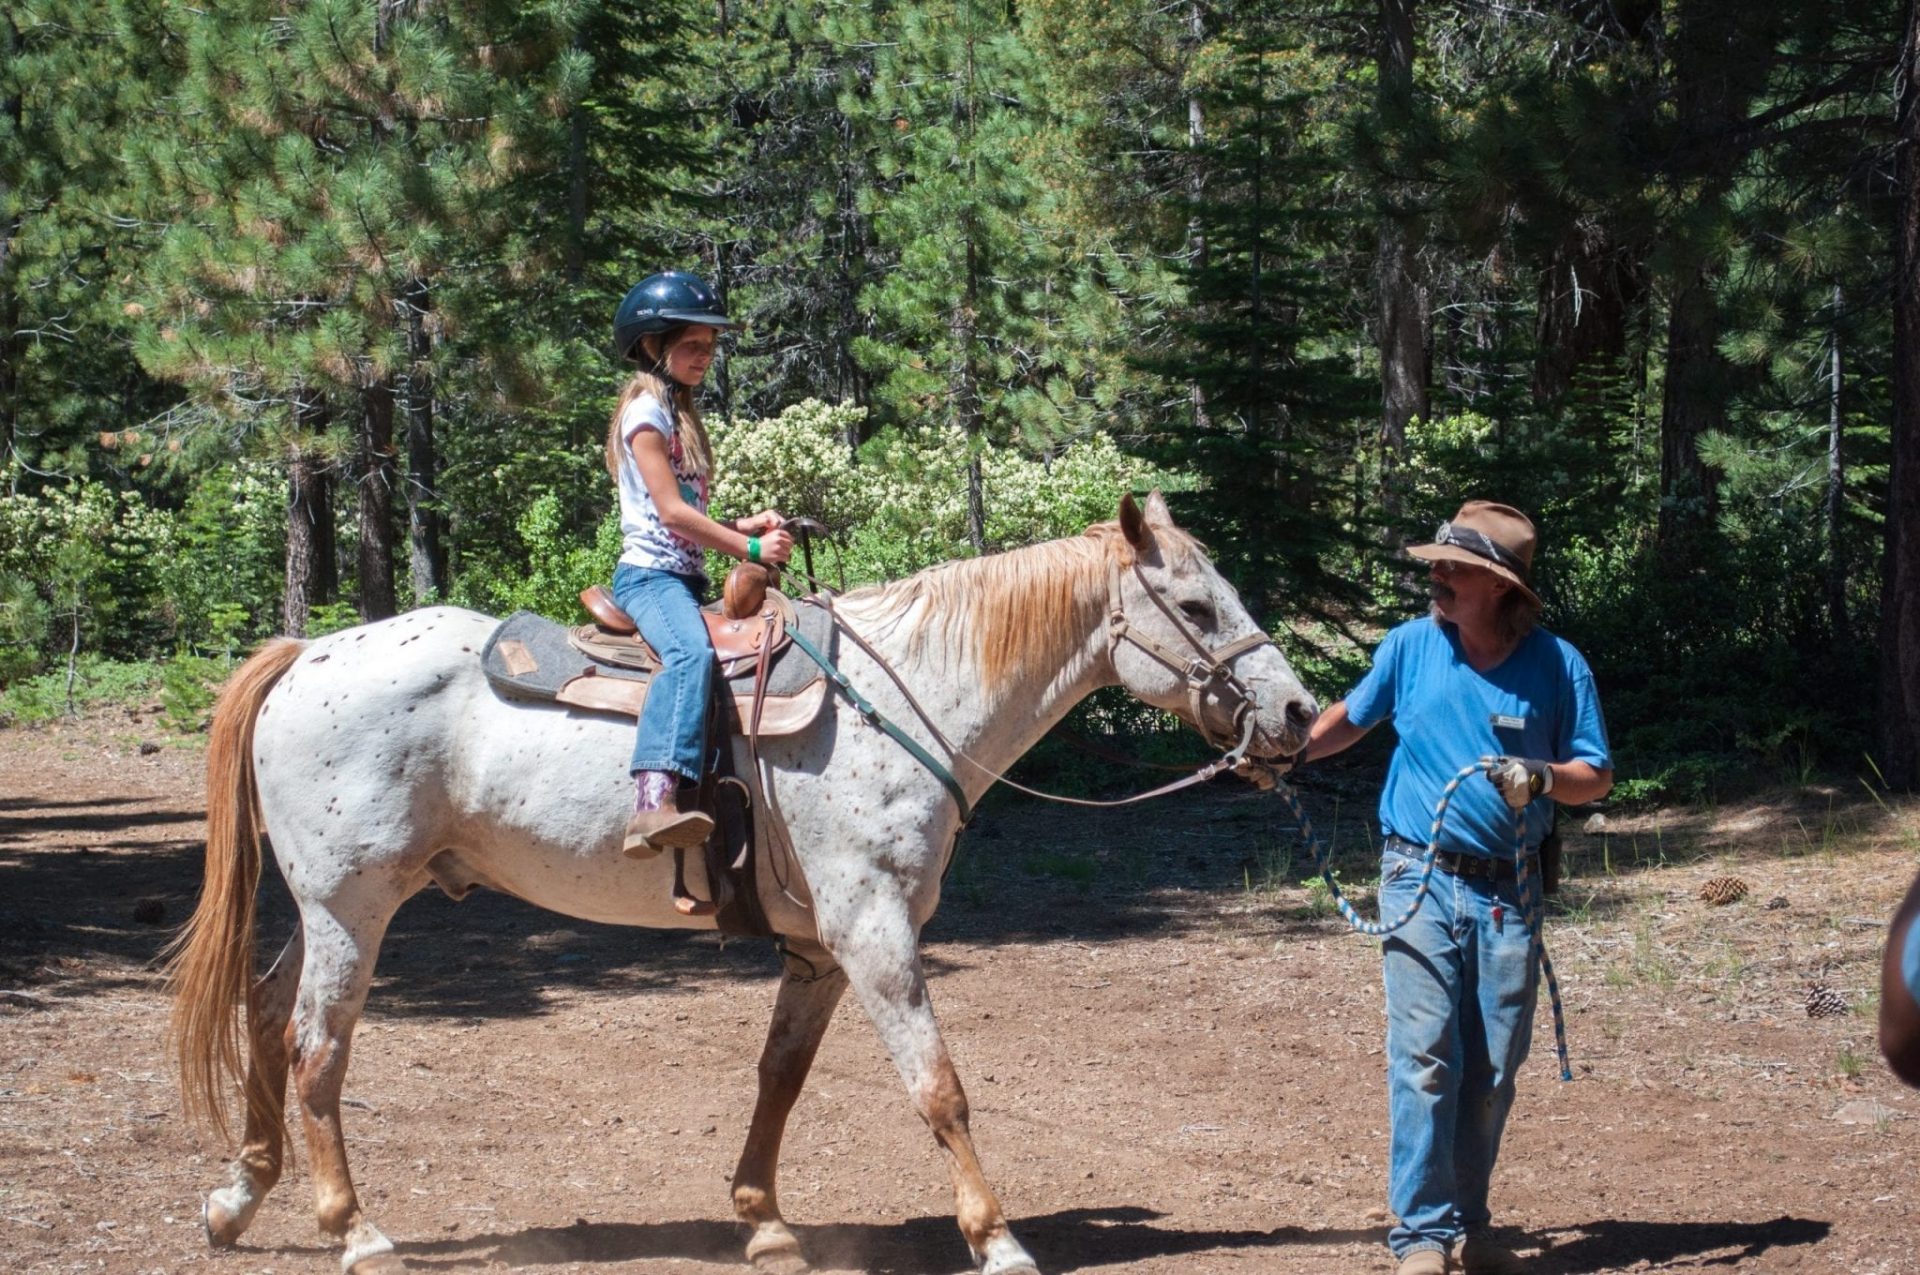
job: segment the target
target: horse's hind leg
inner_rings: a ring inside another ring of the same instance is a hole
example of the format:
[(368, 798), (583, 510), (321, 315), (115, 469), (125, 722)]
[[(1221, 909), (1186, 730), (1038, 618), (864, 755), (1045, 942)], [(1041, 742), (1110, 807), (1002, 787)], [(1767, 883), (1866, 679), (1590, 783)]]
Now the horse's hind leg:
[(362, 1213), (351, 1179), (339, 1111), (341, 1093), (350, 1055), (352, 1034), (364, 1003), (380, 942), (398, 900), (382, 900), (351, 910), (356, 922), (349, 924), (332, 910), (302, 908), (307, 950), (292, 1026), (292, 1068), (308, 1144), (319, 1226), (324, 1235), (345, 1241), (342, 1268), (346, 1275), (394, 1275), (405, 1270), (390, 1242)]
[(733, 1180), (733, 1203), (739, 1219), (753, 1229), (745, 1254), (762, 1271), (787, 1272), (807, 1269), (798, 1241), (780, 1214), (775, 1185), (778, 1159), (786, 1121), (801, 1091), (821, 1041), (848, 983), (843, 971), (836, 969), (808, 981), (790, 977), (782, 981), (760, 1062), (758, 1095), (748, 1135)]
[(233, 1245), (249, 1226), (263, 1200), (282, 1175), (285, 1147), (285, 1093), (288, 1068), (288, 1031), (303, 959), (301, 930), (297, 929), (272, 967), (249, 988), (247, 1016), (249, 1059), (245, 1084), (246, 1112), (243, 1150), (230, 1166), (230, 1184), (210, 1193), (202, 1210), (208, 1241), (217, 1248)]
[(984, 1275), (1038, 1275), (1036, 1264), (1013, 1235), (999, 1203), (982, 1170), (971, 1140), (967, 1100), (935, 1019), (918, 954), (916, 938), (903, 907), (897, 916), (880, 915), (871, 907), (863, 913), (854, 936), (833, 949), (889, 1052), (915, 1105), (947, 1156), (955, 1193), (956, 1220)]

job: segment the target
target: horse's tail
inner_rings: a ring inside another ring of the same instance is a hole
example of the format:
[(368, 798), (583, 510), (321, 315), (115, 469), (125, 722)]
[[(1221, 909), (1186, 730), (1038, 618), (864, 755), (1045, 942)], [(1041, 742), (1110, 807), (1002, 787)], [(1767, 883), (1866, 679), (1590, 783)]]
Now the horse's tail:
[[(243, 1078), (238, 1009), (246, 1000), (252, 978), (256, 892), (261, 870), (257, 790), (252, 758), (255, 723), (266, 695), (304, 649), (303, 641), (275, 638), (241, 665), (223, 688), (212, 722), (207, 758), (207, 839), (203, 889), (194, 914), (167, 950), (169, 985), (174, 999), (170, 1031), (188, 1118), (228, 1132), (224, 1098), (228, 1081)], [(246, 1095), (248, 1111), (269, 1114), (278, 1109), (271, 1095), (253, 1093), (250, 1086)]]

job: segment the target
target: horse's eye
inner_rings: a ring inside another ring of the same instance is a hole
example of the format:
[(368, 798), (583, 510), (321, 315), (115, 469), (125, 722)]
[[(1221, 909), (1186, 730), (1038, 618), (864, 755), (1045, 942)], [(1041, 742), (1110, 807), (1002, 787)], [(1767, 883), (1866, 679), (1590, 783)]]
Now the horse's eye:
[(1186, 601), (1179, 604), (1181, 612), (1189, 619), (1197, 623), (1205, 625), (1211, 625), (1214, 614), (1213, 609), (1208, 603), (1201, 601)]

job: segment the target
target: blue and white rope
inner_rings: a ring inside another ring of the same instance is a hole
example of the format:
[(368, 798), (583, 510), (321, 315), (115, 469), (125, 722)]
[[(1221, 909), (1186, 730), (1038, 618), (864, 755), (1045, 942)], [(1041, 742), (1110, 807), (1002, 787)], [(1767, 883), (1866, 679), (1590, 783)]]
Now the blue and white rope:
[[(1356, 932), (1373, 937), (1385, 937), (1409, 924), (1429, 896), (1441, 828), (1455, 791), (1469, 776), (1493, 770), (1497, 760), (1491, 757), (1483, 757), (1460, 770), (1446, 786), (1436, 802), (1415, 896), (1403, 914), (1391, 922), (1370, 922), (1361, 917), (1342, 893), (1332, 872), (1330, 847), (1316, 840), (1310, 822), (1295, 793), (1282, 781), (1275, 788), (1285, 801), (1314, 860), (1314, 870), (1322, 877), (1340, 914)], [(1530, 870), (1525, 845), (1523, 812), (1514, 811), (1513, 840), (1517, 893), (1521, 902), (1521, 922), (1529, 928), (1534, 956), (1541, 968), (1549, 994), (1557, 1056), (1563, 1081), (1572, 1081), (1564, 1021), (1563, 1005), (1555, 972), (1543, 938), (1545, 905), (1544, 884)]]

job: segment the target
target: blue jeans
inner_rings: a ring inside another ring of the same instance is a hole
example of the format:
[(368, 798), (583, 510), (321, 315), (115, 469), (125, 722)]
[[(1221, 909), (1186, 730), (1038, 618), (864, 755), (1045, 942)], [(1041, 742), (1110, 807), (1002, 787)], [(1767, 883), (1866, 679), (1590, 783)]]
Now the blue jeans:
[(640, 717), (630, 769), (672, 772), (697, 783), (704, 768), (706, 745), (706, 711), (715, 673), (715, 657), (708, 632), (700, 615), (697, 591), (702, 581), (694, 577), (622, 563), (616, 567), (612, 588), (616, 602), (635, 622), (640, 633), (660, 657), (664, 666), (653, 676)]
[[(1413, 921), (1383, 941), (1390, 1122), (1389, 1205), (1400, 1221), (1388, 1235), (1396, 1259), (1423, 1248), (1446, 1250), (1460, 1237), (1487, 1227), (1491, 1175), (1515, 1090), (1515, 1074), (1529, 1051), (1538, 986), (1531, 934), (1521, 918), (1515, 879), (1459, 878), (1436, 866), (1429, 896)], [(1420, 875), (1419, 861), (1389, 850), (1382, 858), (1381, 915), (1396, 918), (1411, 903)]]

